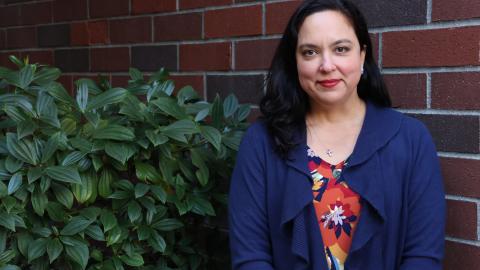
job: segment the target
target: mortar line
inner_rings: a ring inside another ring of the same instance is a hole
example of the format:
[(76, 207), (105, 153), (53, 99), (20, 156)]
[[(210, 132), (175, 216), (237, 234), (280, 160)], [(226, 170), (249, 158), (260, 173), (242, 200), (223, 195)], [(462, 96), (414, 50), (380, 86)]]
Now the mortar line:
[(453, 242), (465, 244), (472, 246), (480, 247), (480, 242), (478, 241), (466, 240), (447, 236), (445, 239), (446, 240)]
[(427, 0), (427, 14), (426, 16), (427, 24), (430, 24), (432, 21), (432, 0)]
[(431, 84), (431, 73), (427, 73), (426, 84), (426, 105), (427, 109), (431, 109), (431, 93), (432, 89)]

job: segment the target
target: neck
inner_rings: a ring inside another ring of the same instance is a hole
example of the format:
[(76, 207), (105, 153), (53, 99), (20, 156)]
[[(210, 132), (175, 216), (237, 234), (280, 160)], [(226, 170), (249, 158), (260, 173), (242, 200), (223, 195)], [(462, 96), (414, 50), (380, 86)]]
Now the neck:
[(310, 111), (307, 115), (307, 123), (310, 125), (329, 125), (363, 123), (363, 119), (365, 114), (366, 109), (366, 105), (364, 101), (358, 98), (350, 102), (338, 105), (324, 105), (315, 103), (311, 103), (311, 107)]

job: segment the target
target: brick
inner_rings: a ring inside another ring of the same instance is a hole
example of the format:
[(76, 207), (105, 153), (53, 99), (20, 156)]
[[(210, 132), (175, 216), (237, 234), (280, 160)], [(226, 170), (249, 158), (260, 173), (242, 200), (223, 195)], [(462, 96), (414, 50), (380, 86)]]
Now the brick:
[(477, 240), (477, 208), (476, 203), (463, 201), (451, 200), (447, 200), (447, 212), (446, 235), (448, 236), (471, 240)]
[(428, 115), (424, 114), (422, 115), (418, 114), (413, 116), (424, 122), (430, 131), (432, 135), (438, 151), (469, 153), (479, 153), (479, 117), (475, 116), (443, 115)]
[(0, 27), (20, 25), (21, 21), (20, 10), (20, 6), (16, 5), (17, 6), (1, 6), (0, 9)]
[(70, 38), (72, 46), (81, 45), (102, 44), (106, 44), (110, 43), (108, 32), (108, 24), (106, 20), (99, 21), (95, 21), (72, 23), (71, 26), (71, 33)]
[(11, 51), (7, 52), (0, 52), (0, 66), (1, 66), (16, 70), (19, 68), (9, 60), (9, 56), (11, 55), (15, 55), (17, 58), (21, 59), (21, 53), (17, 51)]
[(109, 17), (113, 17), (117, 16), (128, 15), (129, 11), (129, 0), (90, 0), (89, 6), (90, 12), (90, 18)]
[(187, 40), (202, 39), (202, 17), (201, 13), (188, 13), (186, 14), (171, 15), (165, 16), (161, 16), (155, 17), (154, 22), (154, 37), (155, 41), (180, 40)]
[(356, 0), (355, 3), (361, 11), (368, 23), (368, 27), (379, 27), (399, 25), (425, 24), (427, 23), (426, 19), (427, 7), (425, 0), (399, 0), (395, 1), (387, 0), (377, 0), (373, 1), (369, 0)]
[(31, 48), (36, 47), (36, 31), (35, 27), (23, 27), (21, 28), (7, 29), (7, 48)]
[(73, 95), (73, 82), (72, 77), (73, 76), (69, 75), (62, 74), (57, 81), (62, 84), (65, 89), (71, 94), (69, 95)]
[(137, 68), (143, 71), (158, 71), (162, 67), (168, 70), (173, 71), (177, 70), (177, 45), (163, 45), (161, 46), (136, 46), (132, 47), (132, 65)]
[(258, 104), (258, 103), (263, 95), (264, 81), (264, 75), (232, 75), (234, 76), (226, 75), (207, 75), (207, 99), (212, 102), (217, 93), (223, 98), (227, 97), (229, 94), (234, 93), (238, 99), (240, 103), (247, 103)]
[(6, 44), (6, 31), (4, 29), (0, 29), (0, 50), (1, 50), (5, 49), (7, 45)]
[(22, 57), (23, 58), (24, 58), (28, 57), (30, 63), (38, 63), (44, 65), (54, 66), (54, 59), (53, 52), (49, 50), (45, 50), (41, 51), (25, 51), (21, 53)]
[(130, 77), (129, 76), (119, 75), (112, 75), (111, 81), (112, 87), (122, 87), (124, 88), (128, 86), (128, 82), (130, 79)]
[(446, 66), (455, 66), (476, 65), (480, 65), (478, 42), (480, 38), (480, 26), (475, 27), (469, 27), (442, 29), (413, 31), (391, 32), (387, 32), (383, 34), (383, 67), (416, 67), (423, 66), (427, 67)]
[(372, 51), (374, 58), (374, 59), (378, 66), (379, 52), (379, 35), (375, 33), (370, 33), (370, 37), (372, 46)]
[(90, 63), (89, 58), (89, 53), (88, 49), (61, 49), (55, 51), (54, 54), (55, 62), (55, 66), (59, 68), (64, 72), (88, 72)]
[(53, 3), (53, 20), (56, 22), (63, 21), (82, 20), (87, 18), (87, 0), (71, 0), (67, 1), (63, 0), (55, 0)]
[(41, 24), (48, 23), (52, 22), (52, 2), (42, 2), (40, 3), (30, 3), (21, 5), (20, 13), (21, 15), (21, 24), (24, 25)]
[(480, 72), (460, 72), (458, 73), (436, 73), (432, 74), (432, 108), (441, 109), (472, 110), (480, 110), (480, 97), (479, 93), (480, 85)]
[(222, 43), (193, 44), (180, 45), (179, 60), (179, 70), (186, 71), (229, 70), (231, 63), (231, 44), (226, 42)]
[(270, 3), (266, 4), (266, 34), (274, 34), (283, 33), (289, 19), (299, 5), (303, 1), (286, 1), (288, 2)]
[(66, 46), (70, 45), (70, 28), (69, 24), (58, 24), (54, 25), (38, 26), (38, 41), (39, 47), (49, 47)]
[(436, 0), (432, 2), (432, 21), (456, 20), (474, 18), (480, 18), (480, 1), (472, 0), (459, 0), (455, 1), (441, 0)]
[(113, 20), (109, 22), (110, 39), (112, 43), (140, 43), (151, 42), (152, 39), (151, 34), (151, 17), (140, 17), (142, 18), (125, 19)]
[(445, 250), (444, 270), (470, 269), (478, 269), (478, 259), (480, 256), (480, 247), (478, 247), (466, 244), (449, 241), (447, 239), (446, 243)]
[(444, 157), (440, 159), (443, 179), (444, 177), (445, 190), (447, 194), (476, 198), (480, 198), (480, 171), (477, 169), (480, 168), (480, 160), (476, 160), (456, 158), (446, 158)]
[(192, 87), (203, 99), (204, 93), (204, 83), (203, 76), (199, 75), (170, 75), (170, 78), (174, 81), (176, 90), (178, 90), (184, 87), (185, 86), (192, 86)]
[(91, 71), (127, 71), (130, 65), (130, 61), (129, 48), (125, 47), (118, 47), (114, 48), (97, 48), (91, 50)]
[(258, 0), (235, 0), (235, 3), (239, 3), (254, 2)]
[(227, 5), (231, 4), (233, 0), (180, 0), (179, 4), (179, 8), (182, 9), (186, 9), (199, 8), (212, 6)]
[(392, 99), (393, 107), (397, 108), (406, 109), (419, 109), (426, 108), (426, 74), (398, 74), (392, 75), (388, 74), (383, 76), (384, 77), (389, 93)]
[(132, 13), (135, 14), (154, 13), (163, 12), (176, 11), (176, 0), (160, 0), (162, 1), (154, 0), (132, 0)]
[(267, 40), (242, 41), (236, 42), (235, 49), (235, 70), (256, 70), (267, 69), (269, 68), (277, 46), (279, 41), (278, 39), (271, 39)]
[(235, 36), (244, 36), (257, 35), (262, 33), (262, 9), (261, 5), (256, 5), (254, 6), (250, 6), (206, 11), (204, 19), (205, 35), (206, 38), (228, 37)]

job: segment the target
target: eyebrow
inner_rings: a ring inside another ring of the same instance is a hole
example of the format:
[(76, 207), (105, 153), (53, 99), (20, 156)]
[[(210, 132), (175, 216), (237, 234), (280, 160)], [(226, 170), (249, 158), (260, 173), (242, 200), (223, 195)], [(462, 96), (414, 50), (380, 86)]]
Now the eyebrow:
[[(336, 41), (330, 46), (334, 46), (342, 43), (346, 43), (353, 44), (353, 42), (351, 40), (347, 39), (341, 39)], [(309, 43), (306, 43), (304, 44), (299, 45), (299, 46), (300, 49), (305, 48), (316, 48), (318, 47), (314, 44)]]

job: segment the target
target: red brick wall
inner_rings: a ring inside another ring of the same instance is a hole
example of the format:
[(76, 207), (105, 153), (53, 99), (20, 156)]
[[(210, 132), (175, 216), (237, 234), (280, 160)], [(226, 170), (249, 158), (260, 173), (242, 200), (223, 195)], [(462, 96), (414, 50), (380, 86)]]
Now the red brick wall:
[[(128, 67), (133, 66), (149, 73), (163, 66), (170, 70), (178, 86), (190, 84), (210, 99), (218, 92), (224, 96), (230, 92), (235, 92), (242, 102), (256, 103), (262, 95), (266, 70), (286, 21), (300, 1), (287, 0), (38, 0), (0, 0), (0, 65), (8, 65), (7, 55), (29, 56), (32, 61), (58, 66), (66, 73), (61, 80), (69, 87), (77, 77), (104, 74), (110, 77), (114, 85), (120, 86), (126, 82)], [(477, 269), (480, 262), (480, 217), (480, 98), (480, 0), (354, 0), (363, 11), (370, 25), (376, 57), (387, 81), (395, 106), (425, 122), (431, 131), (441, 157), (448, 204), (446, 269)]]

